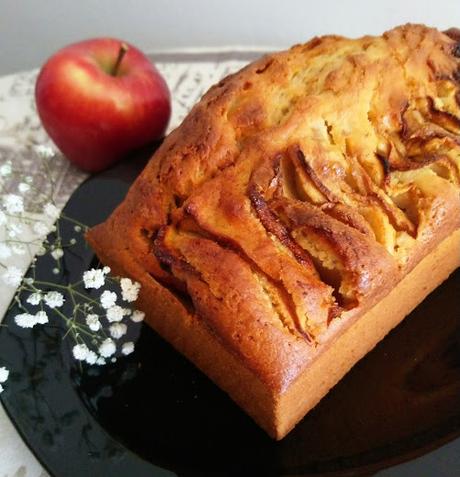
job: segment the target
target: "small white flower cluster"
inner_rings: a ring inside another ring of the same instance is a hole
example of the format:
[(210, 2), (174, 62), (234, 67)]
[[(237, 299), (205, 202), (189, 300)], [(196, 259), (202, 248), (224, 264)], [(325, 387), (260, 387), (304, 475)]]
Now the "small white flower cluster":
[[(24, 199), (19, 195), (10, 193), (2, 196), (0, 202), (0, 227), (4, 229), (4, 238), (0, 243), (0, 262), (5, 270), (0, 277), (3, 283), (9, 287), (18, 288), (22, 278), (22, 273), (16, 266), (8, 264), (8, 260), (17, 256), (25, 255), (31, 245), (38, 249), (37, 255), (43, 255), (49, 249), (53, 258), (58, 261), (63, 257), (63, 251), (60, 239), (51, 246), (45, 239), (48, 233), (57, 230), (55, 225), (50, 226), (41, 220), (37, 219), (25, 210)], [(42, 214), (54, 222), (59, 216), (59, 209), (51, 202), (47, 202), (42, 205)], [(31, 186), (25, 183), (20, 183), (18, 187), (21, 192), (27, 192)]]
[(24, 202), (22, 197), (16, 194), (11, 193), (3, 195), (3, 207), (7, 214), (15, 215), (16, 214), (20, 214), (24, 212)]
[(20, 284), (22, 280), (23, 274), (23, 273), (18, 267), (14, 266), (8, 266), (2, 275), (2, 279), (5, 284), (12, 287), (17, 288)]
[(107, 274), (111, 272), (109, 267), (105, 267), (102, 269), (94, 269), (94, 268), (84, 272), (83, 279), (84, 285), (86, 289), (98, 289), (102, 287), (105, 283), (105, 279)]
[[(82, 338), (84, 330), (75, 320), (69, 319), (71, 329), (75, 331), (74, 336), (77, 342), (72, 350), (75, 359), (90, 364), (102, 365), (106, 363), (106, 359), (111, 357), (116, 353), (117, 347), (115, 342), (125, 336), (128, 330), (127, 324), (121, 321), (126, 317), (130, 317), (131, 321), (138, 323), (143, 321), (145, 314), (141, 311), (128, 308), (116, 304), (118, 297), (114, 291), (104, 290), (99, 298), (101, 314), (91, 312), (86, 315), (84, 324), (88, 330), (85, 334), (89, 332), (97, 333), (105, 330), (101, 319), (105, 318), (106, 323), (106, 329), (110, 336), (102, 338), (97, 335), (92, 335), (92, 342), (98, 343), (97, 353), (89, 348)], [(38, 325), (43, 325), (49, 322), (48, 313), (43, 309), (44, 304), (52, 310), (60, 309), (65, 304), (65, 297), (61, 292), (53, 291), (44, 292), (36, 288), (33, 281), (25, 281), (24, 286), (33, 292), (26, 298), (26, 303), (33, 306), (39, 306), (43, 308), (36, 313), (24, 312), (15, 316), (14, 321), (20, 328), (32, 328)], [(84, 274), (84, 283), (87, 288), (99, 288), (104, 285), (106, 276), (111, 270), (107, 267), (101, 270), (92, 269)], [(122, 292), (122, 297), (124, 301), (132, 302), (136, 300), (141, 286), (137, 283), (125, 278), (120, 281)], [(134, 343), (129, 341), (122, 344), (120, 350), (123, 355), (130, 355), (134, 350)], [(87, 305), (83, 308), (93, 311), (93, 305)], [(69, 286), (68, 291), (72, 292), (73, 288)], [(94, 301), (89, 296), (88, 301)]]
[[(43, 291), (36, 287), (42, 284), (39, 280), (25, 279), (21, 287), (30, 293), (25, 301), (29, 305), (42, 307), (35, 313), (29, 312), (22, 306), (24, 312), (15, 316), (15, 323), (22, 328), (32, 328), (49, 322), (49, 312), (53, 310), (66, 320), (69, 329), (76, 342), (72, 350), (75, 359), (90, 364), (104, 365), (108, 358), (113, 358), (117, 350), (117, 342), (127, 334), (128, 328), (127, 323), (123, 322), (126, 317), (135, 323), (143, 322), (145, 314), (139, 310), (135, 310), (117, 303), (119, 297), (116, 292), (108, 290), (101, 291), (98, 301), (81, 293), (71, 285), (66, 286), (56, 285), (69, 294), (73, 303), (77, 293), (79, 301), (84, 301), (80, 309), (80, 314), (74, 310), (74, 316), (70, 318), (65, 317), (59, 309), (63, 306), (66, 301), (64, 294), (57, 290)], [(101, 269), (91, 269), (83, 273), (83, 284), (86, 289), (99, 289), (105, 285), (107, 280), (117, 281), (108, 277), (110, 270), (109, 266)], [(140, 290), (140, 284), (128, 278), (121, 278), (119, 282), (121, 293), (121, 300), (127, 303), (132, 303), (136, 301)], [(131, 340), (121, 344), (119, 349), (122, 355), (130, 355), (134, 350), (134, 344)], [(9, 270), (10, 280), (22, 281), (19, 270)], [(81, 317), (82, 313), (84, 318), (83, 323)], [(46, 286), (53, 286), (47, 282)], [(45, 308), (49, 308), (48, 313)]]
[(45, 215), (54, 220), (54, 221), (58, 219), (60, 215), (60, 211), (59, 210), (53, 203), (49, 202), (44, 205), (44, 206), (43, 210)]
[[(57, 226), (53, 224), (59, 219), (69, 220), (74, 223), (76, 233), (80, 232), (85, 226), (74, 220), (61, 215), (59, 208), (55, 204), (53, 199), (55, 193), (53, 180), (48, 181), (47, 186), (34, 184), (34, 177), (27, 175), (27, 170), (14, 168), (14, 163), (10, 160), (0, 165), (0, 192), (0, 219), (0, 227), (3, 233), (0, 242), (0, 262), (1, 268), (6, 270), (0, 277), (0, 282), (10, 287), (17, 287), (20, 279), (17, 268), (12, 266), (10, 270), (6, 269), (10, 266), (9, 260), (15, 260), (15, 256), (24, 255), (29, 252), (32, 259), (34, 254), (42, 255), (49, 251), (51, 256), (56, 260), (57, 266), (53, 269), (53, 273), (59, 273), (60, 267), (60, 261), (64, 254), (64, 248), (76, 243), (76, 238), (71, 238), (68, 244), (63, 244), (59, 232), (50, 243), (46, 237), (51, 232), (56, 232)], [(52, 147), (44, 145), (36, 145), (34, 150), (42, 164), (37, 171), (36, 178), (50, 175), (50, 165), (56, 152)], [(41, 215), (40, 219), (37, 214)]]
[[(105, 364), (107, 358), (111, 358), (116, 353), (117, 349), (116, 341), (120, 340), (127, 334), (128, 328), (127, 324), (122, 322), (125, 317), (130, 317), (133, 322), (137, 323), (143, 321), (145, 314), (138, 310), (134, 310), (117, 304), (118, 297), (115, 292), (108, 290), (104, 290), (99, 297), (99, 305), (103, 316), (92, 312), (87, 314), (85, 320), (88, 329), (96, 333), (104, 329), (104, 323), (110, 336), (102, 340), (98, 345), (97, 353), (89, 348), (88, 344), (79, 342), (73, 347), (73, 354), (75, 359), (79, 361), (84, 361), (89, 364)], [(101, 269), (91, 269), (83, 273), (83, 282), (86, 289), (99, 289), (105, 284), (107, 275), (111, 272), (109, 267), (105, 267)], [(131, 303), (137, 300), (140, 289), (140, 284), (127, 278), (120, 279), (121, 296), (122, 300), (126, 302)], [(120, 350), (123, 355), (130, 355), (134, 350), (134, 343), (129, 341), (122, 344)], [(104, 319), (105, 323), (100, 320)]]
[[(29, 304), (36, 306), (43, 302), (50, 308), (59, 308), (63, 306), (65, 299), (62, 293), (55, 291), (50, 291), (45, 293), (39, 290), (30, 294), (26, 301)], [(34, 283), (32, 281), (31, 285)]]
[[(17, 289), (15, 301), (20, 311), (13, 319), (17, 326), (28, 329), (49, 323), (52, 315), (63, 319), (68, 329), (67, 335), (75, 341), (71, 352), (76, 360), (90, 364), (103, 365), (109, 359), (113, 361), (118, 350), (123, 355), (130, 355), (134, 350), (134, 342), (128, 341), (120, 342), (128, 334), (128, 322), (138, 323), (144, 320), (144, 312), (132, 309), (132, 304), (138, 299), (140, 284), (127, 278), (116, 279), (109, 276), (110, 267), (85, 271), (81, 282), (66, 285), (40, 281), (33, 272), (32, 277), (23, 279), (24, 272), (10, 260), (16, 255), (23, 255), (28, 252), (39, 256), (48, 252), (56, 262), (56, 267), (52, 269), (53, 273), (59, 273), (65, 248), (76, 244), (76, 237), (70, 238), (69, 243), (63, 243), (59, 227), (62, 220), (70, 221), (76, 234), (88, 230), (84, 224), (62, 214), (53, 201), (54, 189), (42, 192), (34, 183), (34, 178), (23, 171), (15, 170), (11, 161), (0, 164), (0, 226), (5, 232), (0, 243), (0, 284)], [(49, 167), (44, 164), (54, 156), (54, 150), (46, 146), (36, 146), (36, 152), (43, 161), (45, 174), (49, 174)], [(103, 290), (96, 299), (82, 291), (82, 282), (86, 289), (100, 290), (107, 282), (118, 283), (120, 291)], [(7, 368), (0, 368), (0, 393), (3, 389), (1, 383), (5, 382), (8, 376)], [(14, 190), (4, 181), (8, 178), (9, 184), (14, 183)], [(27, 195), (34, 191), (33, 202)], [(67, 303), (70, 316), (65, 315)], [(56, 233), (47, 238), (50, 231)], [(28, 293), (24, 300), (22, 293)], [(57, 224), (50, 226), (51, 221)], [(37, 218), (37, 213), (43, 217)], [(35, 263), (33, 258), (32, 269)]]
[(137, 300), (140, 289), (140, 283), (134, 282), (128, 278), (122, 278), (120, 282), (122, 293), (122, 299), (128, 302), (133, 302)]
[(9, 372), (7, 368), (3, 367), (0, 367), (0, 395), (4, 390), (3, 384), (4, 384), (7, 380), (9, 376)]
[[(99, 297), (98, 302), (87, 296), (87, 302), (83, 307), (87, 312), (83, 323), (79, 323), (74, 319), (69, 319), (69, 326), (74, 332), (76, 343), (73, 347), (72, 352), (75, 359), (90, 364), (104, 365), (107, 359), (113, 357), (117, 350), (116, 342), (125, 336), (128, 330), (127, 324), (122, 322), (127, 316), (135, 323), (142, 322), (145, 315), (142, 311), (129, 308), (117, 304), (118, 296), (114, 291), (104, 290)], [(14, 323), (23, 328), (32, 328), (37, 325), (42, 325), (49, 322), (48, 313), (43, 309), (45, 305), (52, 310), (56, 310), (62, 307), (66, 300), (63, 293), (54, 290), (45, 292), (35, 287), (40, 282), (26, 281), (25, 286), (30, 293), (25, 302), (33, 306), (41, 306), (42, 309), (34, 313), (26, 312), (16, 315)], [(105, 267), (101, 269), (92, 269), (83, 273), (83, 282), (86, 289), (98, 289), (105, 285), (110, 268)], [(137, 300), (140, 289), (140, 284), (127, 278), (120, 279), (121, 299), (125, 302), (131, 303)], [(127, 356), (134, 351), (134, 342), (128, 341), (120, 345), (120, 353)], [(97, 349), (93, 351), (83, 338), (89, 335), (92, 344), (97, 343)], [(66, 288), (71, 295), (75, 291), (71, 285)], [(96, 305), (100, 313), (94, 313)], [(84, 297), (79, 293), (80, 300)]]
[(32, 328), (37, 325), (41, 325), (45, 324), (49, 322), (48, 316), (46, 312), (41, 310), (34, 314), (28, 313), (22, 313), (15, 316), (14, 320), (16, 324), (20, 327), (25, 328)]

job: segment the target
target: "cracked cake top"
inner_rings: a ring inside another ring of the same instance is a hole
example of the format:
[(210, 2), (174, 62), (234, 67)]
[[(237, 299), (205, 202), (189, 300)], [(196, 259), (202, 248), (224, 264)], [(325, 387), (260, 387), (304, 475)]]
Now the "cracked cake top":
[(289, 50), (264, 57), (214, 86), (191, 111), (181, 126), (169, 135), (131, 188), (127, 196), (108, 221), (89, 232), (89, 239), (102, 259), (143, 283), (143, 288), (159, 287), (194, 319), (200, 319), (265, 382), (281, 391), (343, 325), (368, 309), (380, 299), (448, 234), (460, 225), (460, 38), (456, 31), (444, 33), (419, 25), (404, 25), (377, 37), (367, 36), (356, 40), (335, 36), (317, 38)]

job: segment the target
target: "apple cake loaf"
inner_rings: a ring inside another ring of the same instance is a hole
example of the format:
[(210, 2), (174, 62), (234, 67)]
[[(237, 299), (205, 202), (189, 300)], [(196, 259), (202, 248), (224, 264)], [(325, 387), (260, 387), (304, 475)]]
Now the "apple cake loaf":
[(442, 32), (425, 26), (408, 24), (379, 35), (352, 39), (327, 35), (264, 57), (211, 87), (179, 127), (166, 138), (113, 214), (104, 223), (89, 230), (88, 240), (103, 263), (141, 283), (140, 308), (146, 312), (147, 322), (224, 390), (273, 437), (280, 440), (351, 368), (460, 264), (460, 30)]

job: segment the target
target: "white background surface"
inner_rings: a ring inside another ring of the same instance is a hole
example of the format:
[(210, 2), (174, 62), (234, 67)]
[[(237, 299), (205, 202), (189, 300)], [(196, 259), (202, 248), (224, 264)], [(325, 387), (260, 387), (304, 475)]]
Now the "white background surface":
[(150, 51), (174, 48), (239, 45), (248, 46), (285, 46), (304, 41), (315, 35), (333, 33), (355, 36), (380, 33), (384, 30), (405, 22), (421, 22), (443, 29), (453, 26), (460, 27), (460, 0), (237, 0), (18, 0), (0, 0), (0, 74), (5, 74), (38, 66), (59, 47), (85, 37), (108, 35), (120, 37)]

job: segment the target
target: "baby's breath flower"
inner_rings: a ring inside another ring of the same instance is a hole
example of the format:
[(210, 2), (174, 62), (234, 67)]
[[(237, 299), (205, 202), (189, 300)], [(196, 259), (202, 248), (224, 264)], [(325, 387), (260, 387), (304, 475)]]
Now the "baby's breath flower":
[(34, 281), (35, 280), (31, 277), (27, 277), (23, 279), (24, 283), (28, 285), (32, 285)]
[(0, 166), (0, 175), (4, 177), (5, 177), (11, 174), (12, 172), (12, 166), (10, 162), (8, 162)]
[(0, 367), (0, 383), (5, 383), (7, 380), (9, 376), (9, 372), (7, 368), (3, 367)]
[(132, 342), (127, 342), (122, 345), (122, 349), (121, 350), (122, 354), (126, 356), (130, 354), (134, 351), (134, 343)]
[(55, 291), (50, 291), (44, 296), (44, 300), (46, 304), (47, 305), (51, 308), (57, 308), (61, 307), (64, 303), (65, 300), (63, 295), (59, 292)]
[(18, 244), (13, 244), (11, 247), (12, 252), (17, 255), (25, 255), (25, 254), (27, 250), (25, 245), (20, 243), (16, 243)]
[(56, 260), (59, 260), (64, 254), (62, 248), (56, 248), (51, 252), (51, 256)]
[(141, 285), (137, 282), (132, 281), (128, 278), (121, 278), (120, 284), (122, 292), (122, 299), (128, 302), (133, 302), (137, 300), (139, 292)]
[(72, 351), (74, 358), (79, 361), (83, 361), (86, 360), (89, 351), (88, 347), (84, 344), (77, 344), (73, 347)]
[(54, 275), (58, 275), (59, 273), (59, 268), (54, 268), (53, 267), (52, 272)]
[(110, 307), (107, 311), (106, 317), (109, 322), (118, 322), (122, 320), (125, 314), (124, 309), (118, 305), (113, 305), (115, 306)]
[(137, 323), (143, 321), (145, 317), (145, 313), (139, 310), (134, 310), (130, 318), (131, 318), (132, 321)]
[(46, 236), (48, 233), (48, 228), (44, 222), (38, 221), (39, 222), (35, 222), (33, 226), (33, 230), (37, 235), (42, 236)]
[(114, 323), (109, 327), (110, 335), (115, 339), (119, 339), (127, 333), (127, 327), (125, 324), (121, 323)]
[(25, 182), (29, 184), (32, 184), (33, 182), (33, 177), (31, 176), (26, 176), (24, 179)]
[(42, 294), (40, 292), (37, 292), (30, 294), (26, 301), (28, 303), (32, 305), (37, 305), (41, 302), (42, 298)]
[(24, 210), (24, 205), (22, 197), (15, 194), (8, 194), (3, 197), (3, 205), (8, 213), (11, 214), (15, 214), (22, 213)]
[(114, 341), (110, 338), (106, 338), (102, 343), (99, 348), (99, 352), (100, 354), (103, 358), (107, 358), (111, 356), (115, 353), (116, 349), (116, 347)]
[(8, 236), (11, 238), (15, 238), (22, 234), (24, 230), (24, 226), (22, 224), (18, 223), (10, 223), (9, 226), (8, 232)]
[(18, 287), (20, 284), (22, 279), (22, 275), (23, 275), (21, 270), (15, 266), (9, 266), (3, 274), (2, 277), (3, 282), (7, 285), (8, 285), (12, 287)]
[(17, 325), (22, 328), (32, 328), (37, 324), (37, 320), (35, 316), (31, 314), (27, 313), (23, 313), (15, 316), (14, 320)]
[[(0, 367), (0, 383), (5, 383), (8, 379), (9, 375), (9, 371), (8, 369), (4, 367)], [(2, 384), (0, 384), (0, 395), (4, 390), (4, 388)]]
[(88, 314), (86, 317), (86, 323), (90, 329), (91, 330), (95, 332), (99, 331), (101, 327), (99, 320), (99, 318), (97, 314)]
[[(93, 338), (91, 349), (86, 344), (82, 343), (78, 333), (75, 337), (76, 342), (72, 349), (72, 353), (76, 360), (83, 361), (89, 364), (105, 365), (108, 360), (112, 362), (116, 361), (115, 354), (117, 350), (116, 341), (127, 334), (128, 328), (126, 324), (121, 322), (124, 318), (130, 316), (133, 322), (141, 322), (144, 318), (144, 312), (137, 310), (133, 313), (130, 308), (125, 308), (116, 304), (118, 299), (117, 293), (106, 289), (100, 295), (99, 304), (88, 297), (83, 304), (79, 311), (84, 313), (84, 318), (74, 309), (71, 319), (80, 321), (79, 325), (87, 326), (86, 330), (91, 330)], [(21, 214), (24, 210), (24, 200), (17, 194), (8, 194), (0, 197), (4, 212), (0, 209), (0, 226), (3, 222), (7, 225), (6, 232), (13, 238), (23, 233), (24, 227), (20, 222), (14, 218), (10, 221), (6, 214)], [(32, 279), (30, 285), (35, 291), (27, 296), (26, 303), (35, 306), (45, 303), (49, 308), (58, 308), (64, 306), (65, 298), (63, 294), (57, 291), (44, 291), (36, 290)], [(85, 288), (98, 289), (106, 283), (106, 277), (111, 271), (107, 265), (100, 269), (91, 268), (83, 273), (83, 281)], [(43, 325), (49, 322), (48, 314), (43, 309), (34, 314), (26, 312), (16, 315), (14, 320), (18, 326), (25, 328), (32, 328), (37, 325)], [(140, 284), (128, 278), (120, 279), (121, 297), (125, 302), (134, 302), (138, 297), (140, 289)], [(0, 271), (0, 278), (8, 285), (17, 287), (21, 284), (22, 273), (19, 268), (12, 266)], [(56, 260), (60, 259), (64, 253), (60, 242), (55, 239), (44, 239), (39, 255), (49, 251), (51, 256)], [(21, 243), (15, 244), (0, 241), (0, 258), (8, 258), (13, 254), (24, 254), (28, 249)], [(42, 221), (34, 222), (30, 226), (37, 237), (44, 238), (52, 230)], [(55, 220), (59, 218), (60, 212), (54, 203), (48, 202), (43, 207), (43, 213), (48, 217)], [(102, 328), (100, 315), (103, 308), (108, 322), (108, 339), (106, 334), (98, 335)], [(26, 176), (18, 186), (18, 191), (24, 193), (29, 192), (31, 180)], [(120, 350), (123, 355), (130, 355), (134, 349), (134, 343), (130, 341), (123, 344)], [(78, 233), (82, 232), (83, 226), (77, 225), (73, 229)], [(52, 273), (60, 273), (57, 263)], [(76, 238), (70, 238), (70, 245), (77, 243)], [(69, 295), (74, 290), (69, 287)], [(26, 225), (30, 222), (22, 220)], [(40, 201), (47, 200), (40, 197)]]
[(33, 315), (29, 313), (24, 313), (16, 315), (14, 319), (16, 324), (20, 327), (25, 328), (32, 328), (38, 324), (45, 324), (49, 322), (46, 312), (40, 311)]
[(37, 256), (43, 256), (46, 252), (46, 248), (42, 245), (40, 245), (37, 250), (36, 253)]
[(43, 210), (45, 214), (46, 215), (52, 219), (55, 220), (59, 217), (60, 213), (58, 208), (53, 204), (50, 202), (49, 202), (45, 204)]
[(49, 321), (47, 313), (44, 311), (38, 311), (35, 315), (35, 317), (37, 324), (47, 324)]
[(10, 247), (4, 243), (0, 243), (0, 259), (5, 259), (9, 258), (12, 254), (12, 251)]
[(117, 297), (116, 293), (106, 290), (101, 294), (100, 298), (101, 306), (106, 309), (108, 309), (114, 306), (116, 302), (117, 298)]
[(106, 272), (100, 269), (94, 269), (94, 268), (84, 272), (83, 277), (85, 288), (89, 288), (98, 289), (104, 285)]
[(30, 185), (24, 182), (20, 182), (18, 186), (18, 191), (21, 193), (25, 193), (29, 191), (30, 189)]
[(44, 158), (49, 158), (47, 159), (54, 157), (55, 153), (54, 149), (50, 146), (42, 144), (38, 144), (40, 145), (35, 146), (35, 150), (38, 155)]
[(97, 355), (94, 351), (90, 350), (89, 349), (85, 359), (85, 360), (88, 364), (92, 365), (96, 364), (98, 357)]

